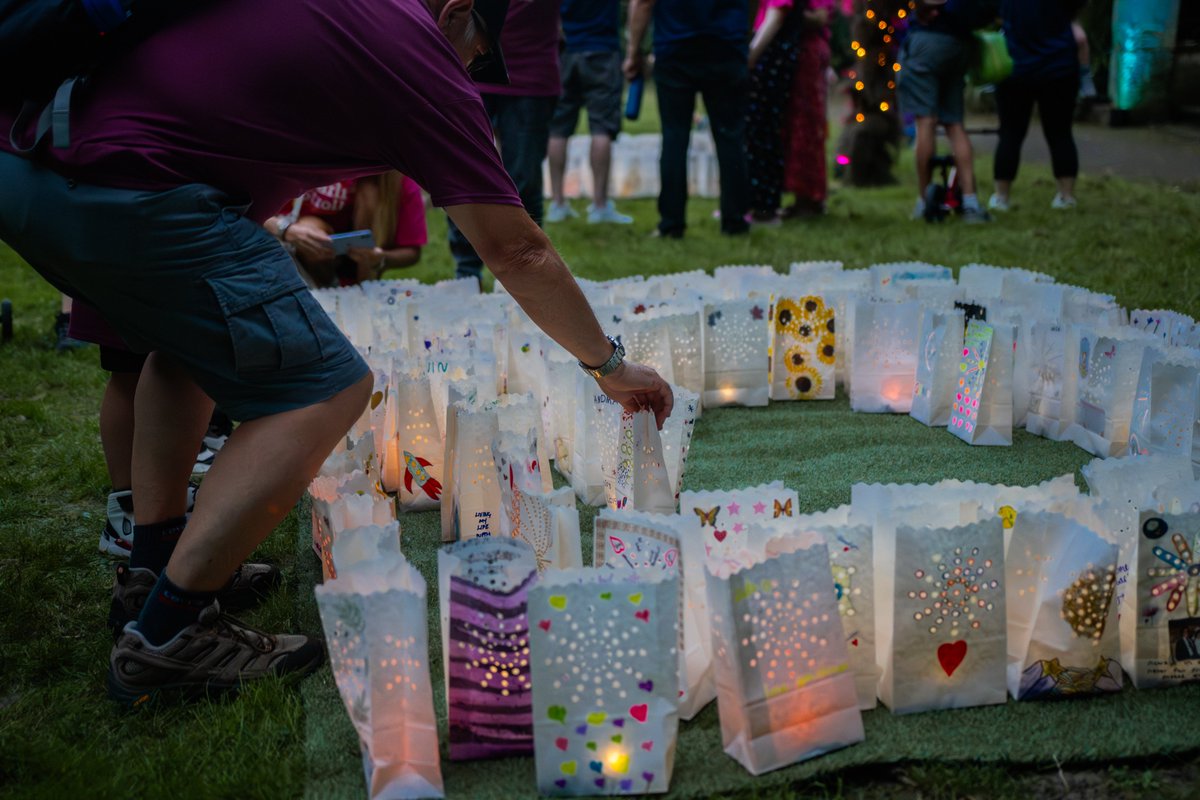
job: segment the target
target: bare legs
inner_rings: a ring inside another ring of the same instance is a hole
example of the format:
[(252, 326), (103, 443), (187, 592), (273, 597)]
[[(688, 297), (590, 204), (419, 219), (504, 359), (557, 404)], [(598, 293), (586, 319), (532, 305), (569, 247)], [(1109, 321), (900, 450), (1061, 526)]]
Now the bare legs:
[(612, 138), (604, 134), (595, 133), (591, 135), (590, 164), (593, 175), (593, 207), (602, 208), (607, 204), (608, 200), (609, 179), (611, 164)]
[(923, 201), (932, 178), (932, 169), (930, 161), (935, 152), (937, 120), (933, 117), (917, 117), (915, 123), (916, 139), (914, 149), (918, 182), (918, 195)]
[(561, 205), (565, 202), (564, 193), (564, 181), (567, 147), (567, 141), (566, 137), (552, 136), (548, 139), (547, 159), (548, 157), (551, 186), (551, 200), (556, 205)]
[(102, 445), (111, 484), (114, 491), (123, 491), (132, 488), (132, 455), (133, 451), (135, 395), (140, 373), (132, 372), (112, 372), (109, 377), (101, 404), (99, 422)]
[(957, 171), (958, 183), (964, 196), (977, 194), (973, 166), (973, 149), (971, 141), (962, 123), (952, 123), (945, 126), (948, 139), (949, 139)]

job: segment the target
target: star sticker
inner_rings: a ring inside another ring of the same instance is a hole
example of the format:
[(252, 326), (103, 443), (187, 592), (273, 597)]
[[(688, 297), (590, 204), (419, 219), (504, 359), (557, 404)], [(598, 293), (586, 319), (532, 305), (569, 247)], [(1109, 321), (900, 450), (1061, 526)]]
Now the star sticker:
[(740, 512), (740, 505), (733, 501), (727, 508), (730, 515), (738, 515)]
[(1043, 675), (1052, 677), (1057, 681), (1065, 670), (1064, 669), (1057, 658), (1043, 662)]
[(761, 320), (764, 318), (764, 314), (763, 310), (760, 306), (756, 305), (751, 309), (751, 315), (754, 320)]
[(744, 529), (743, 523), (735, 523), (732, 530), (736, 533), (741, 533)]
[(753, 505), (754, 513), (757, 514), (761, 514), (765, 513), (766, 504), (760, 501)]

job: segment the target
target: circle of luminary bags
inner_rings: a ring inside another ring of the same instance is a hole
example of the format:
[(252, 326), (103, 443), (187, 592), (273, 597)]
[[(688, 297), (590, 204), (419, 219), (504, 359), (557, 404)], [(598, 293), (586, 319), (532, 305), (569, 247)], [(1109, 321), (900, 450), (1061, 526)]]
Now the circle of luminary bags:
[[(327, 581), (317, 594), (339, 689), (358, 730), (371, 796), (437, 796), (442, 787), (424, 629), (426, 587), (403, 556), (397, 512), (439, 508), (446, 549), (439, 554), (440, 614), (451, 760), (533, 754), (539, 790), (546, 795), (634, 794), (667, 791), (678, 723), (717, 699), (724, 751), (755, 775), (858, 742), (864, 735), (860, 713), (881, 701), (897, 713), (1120, 691), (1125, 671), (1138, 688), (1200, 679), (1200, 488), (1194, 479), (1196, 408), (1200, 387), (1200, 332), (1192, 320), (1174, 312), (1123, 310), (1111, 298), (1030, 271), (969, 264), (958, 271), (913, 261), (847, 271), (838, 262), (802, 262), (783, 275), (762, 264), (581, 285), (606, 330), (621, 337), (631, 359), (653, 366), (673, 387), (675, 410), (659, 432), (649, 412), (626, 414), (501, 292), (481, 296), (474, 281), (383, 281), (316, 293), (322, 305), (365, 355), (377, 378), (369, 407), (311, 485), (313, 543)], [(1029, 488), (946, 481), (930, 485), (853, 485), (850, 505), (803, 516), (799, 495), (778, 483), (721, 491), (681, 491), (694, 424), (705, 407), (830, 399), (840, 385), (854, 411), (905, 413), (974, 445), (1011, 445), (1013, 427), (1083, 447), (1099, 457), (1082, 470), (1091, 494), (1081, 494), (1069, 474)], [(576, 500), (599, 507), (590, 569), (584, 565)], [(550, 461), (570, 486), (554, 490)]]

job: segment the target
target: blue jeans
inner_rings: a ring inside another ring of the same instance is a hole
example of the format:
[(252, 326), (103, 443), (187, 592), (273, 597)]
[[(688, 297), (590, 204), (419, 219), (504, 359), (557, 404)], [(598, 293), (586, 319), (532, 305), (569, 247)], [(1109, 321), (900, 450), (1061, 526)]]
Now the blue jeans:
[(660, 162), (661, 186), (658, 204), (660, 218), (659, 229), (663, 234), (680, 235), (686, 229), (687, 158), (696, 94), (702, 95), (708, 113), (715, 144), (720, 176), (721, 231), (725, 233), (743, 233), (748, 227), (743, 218), (749, 207), (749, 179), (744, 141), (750, 82), (746, 59), (733, 48), (700, 47), (701, 40), (696, 40), (696, 46), (682, 46), (668, 55), (661, 55), (656, 62), (655, 78), (662, 129), (662, 152)]
[[(514, 182), (523, 205), (534, 221), (540, 226), (543, 219), (543, 181), (542, 164), (546, 157), (550, 123), (558, 97), (548, 96), (515, 96), (483, 94), (484, 103), (499, 142), (503, 165)], [(448, 219), (448, 240), (451, 253), (456, 265), (456, 277), (480, 277), (484, 264), (470, 243), (453, 222)]]

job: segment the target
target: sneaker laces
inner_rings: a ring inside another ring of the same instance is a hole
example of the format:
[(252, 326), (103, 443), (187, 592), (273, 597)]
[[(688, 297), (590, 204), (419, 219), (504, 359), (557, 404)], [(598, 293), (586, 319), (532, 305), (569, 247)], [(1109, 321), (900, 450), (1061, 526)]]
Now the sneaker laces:
[(219, 606), (215, 603), (205, 609), (198, 622), (202, 625), (211, 629), (219, 635), (223, 634), (241, 643), (262, 654), (270, 654), (275, 648), (275, 637), (250, 626), (226, 613), (220, 611)]

